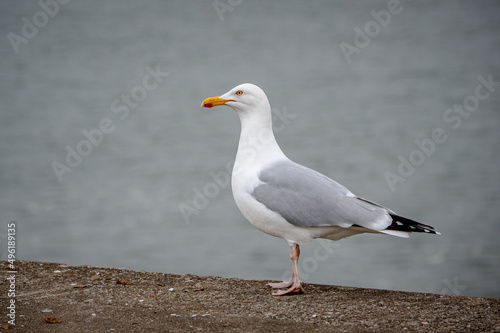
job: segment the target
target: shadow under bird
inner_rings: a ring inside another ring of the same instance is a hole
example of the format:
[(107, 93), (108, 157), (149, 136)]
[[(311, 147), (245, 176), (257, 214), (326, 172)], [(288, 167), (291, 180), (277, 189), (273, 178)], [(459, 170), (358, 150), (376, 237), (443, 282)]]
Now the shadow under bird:
[(246, 83), (237, 86), (223, 95), (205, 99), (200, 106), (208, 108), (225, 104), (235, 110), (239, 117), (241, 125), (241, 131), (236, 158), (232, 174), (232, 190), (234, 199), (238, 207), (247, 220), (258, 229), (270, 235), (282, 238), (288, 242), (293, 266), (290, 281), (266, 284), (274, 289), (282, 289), (272, 294), (277, 296), (303, 292), (297, 266), (300, 251), (299, 244), (304, 244), (316, 238), (335, 240), (362, 233), (380, 233), (407, 238), (413, 232), (440, 234), (432, 227), (398, 215), (393, 211), (378, 204), (357, 196), (342, 185), (322, 174), (292, 161), (286, 157), (277, 143), (273, 133), (271, 108), (266, 93), (256, 85)]

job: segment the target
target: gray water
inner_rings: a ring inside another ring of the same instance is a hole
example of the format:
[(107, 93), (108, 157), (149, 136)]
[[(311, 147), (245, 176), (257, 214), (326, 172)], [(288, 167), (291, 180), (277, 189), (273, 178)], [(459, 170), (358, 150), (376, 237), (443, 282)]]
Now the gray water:
[[(356, 194), (389, 207), (400, 214), (436, 227), (442, 236), (418, 234), (407, 240), (383, 235), (361, 235), (334, 242), (314, 242), (303, 247), (300, 265), (302, 281), (316, 283), (478, 296), (500, 297), (500, 227), (499, 126), (500, 85), (485, 87), (479, 78), (500, 82), (500, 6), (496, 1), (460, 2), (403, 2), (388, 9), (389, 1), (218, 1), (73, 1), (46, 9), (47, 15), (37, 1), (1, 1), (0, 6), (0, 231), (2, 259), (6, 259), (7, 223), (17, 221), (17, 259), (119, 267), (139, 270), (273, 280), (285, 279), (291, 267), (287, 242), (264, 234), (253, 228), (237, 210), (226, 179), (235, 155), (240, 127), (236, 114), (229, 108), (200, 109), (200, 102), (207, 97), (222, 94), (239, 83), (252, 82), (265, 89), (274, 110), (277, 140), (288, 157), (338, 180)], [(88, 155), (68, 159), (68, 149)], [(379, 17), (378, 24), (371, 12), (391, 14)], [(461, 114), (452, 110), (466, 103)], [(91, 143), (82, 131), (93, 134)], [(398, 167), (403, 159), (413, 164)]]

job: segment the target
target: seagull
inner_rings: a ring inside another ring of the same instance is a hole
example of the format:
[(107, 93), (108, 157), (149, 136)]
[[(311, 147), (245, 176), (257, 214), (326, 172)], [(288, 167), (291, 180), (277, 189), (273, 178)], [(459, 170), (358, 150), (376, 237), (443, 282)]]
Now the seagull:
[(279, 296), (304, 292), (298, 273), (297, 265), (300, 253), (300, 245), (317, 238), (336, 240), (362, 233), (378, 233), (407, 238), (413, 232), (440, 234), (432, 227), (401, 216), (391, 210), (376, 203), (357, 196), (342, 185), (322, 174), (292, 161), (282, 152), (275, 138), (272, 127), (272, 116), (270, 104), (264, 91), (256, 85), (245, 83), (239, 85), (222, 95), (205, 99), (200, 106), (207, 108), (223, 105), (231, 107), (239, 117), (241, 125), (241, 132), (235, 161), (231, 178), (233, 196), (237, 206), (246, 219), (260, 231), (287, 241), (290, 247), (290, 257), (292, 261), (292, 272), (290, 280), (278, 283), (267, 283), (272, 289), (280, 289), (272, 295)]

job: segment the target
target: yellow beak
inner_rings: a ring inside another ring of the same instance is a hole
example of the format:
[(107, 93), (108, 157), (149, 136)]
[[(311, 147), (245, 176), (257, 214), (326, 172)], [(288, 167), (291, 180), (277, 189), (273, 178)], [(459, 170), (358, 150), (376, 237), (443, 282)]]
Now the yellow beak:
[(222, 99), (218, 98), (221, 96), (214, 96), (216, 97), (211, 97), (206, 99), (202, 102), (201, 107), (210, 108), (211, 108), (214, 106), (224, 105), (228, 102), (235, 102), (234, 100), (230, 100)]

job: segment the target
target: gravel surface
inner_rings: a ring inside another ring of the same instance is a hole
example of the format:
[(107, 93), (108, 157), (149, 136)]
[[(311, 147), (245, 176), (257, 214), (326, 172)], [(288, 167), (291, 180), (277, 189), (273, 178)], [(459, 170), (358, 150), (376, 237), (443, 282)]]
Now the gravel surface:
[(2, 315), (1, 328), (17, 332), (191, 332), (298, 332), (321, 331), (356, 332), (364, 331), (387, 332), (415, 331), (444, 332), (500, 332), (500, 300), (484, 298), (392, 291), (308, 284), (304, 284), (305, 294), (289, 296), (273, 297), (265, 281), (246, 280), (211, 276), (205, 277), (187, 274), (178, 275), (89, 266), (71, 266), (55, 263), (16, 261), (16, 313), (15, 326), (7, 324), (6, 307), (9, 303), (10, 273), (6, 262), (1, 262), (2, 274), (0, 288)]

